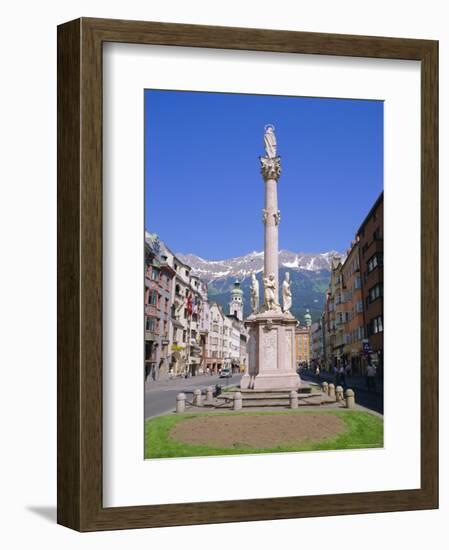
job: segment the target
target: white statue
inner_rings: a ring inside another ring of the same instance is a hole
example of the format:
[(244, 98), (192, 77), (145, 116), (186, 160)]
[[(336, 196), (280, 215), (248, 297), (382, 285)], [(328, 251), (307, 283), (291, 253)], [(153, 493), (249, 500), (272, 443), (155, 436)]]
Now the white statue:
[(275, 135), (274, 130), (274, 126), (270, 124), (265, 126), (264, 143), (266, 153), (267, 157), (271, 159), (276, 158), (277, 154), (277, 144)]
[(251, 303), (252, 311), (255, 312), (258, 310), (259, 306), (259, 283), (256, 277), (255, 273), (252, 274), (251, 293)]
[(282, 289), (283, 309), (284, 313), (288, 313), (291, 308), (292, 304), (292, 296), (290, 284), (290, 277), (289, 272), (285, 272), (285, 278), (283, 282)]
[(264, 283), (265, 304), (268, 310), (276, 309), (276, 284), (274, 274), (270, 274), (269, 277), (266, 277), (263, 279)]

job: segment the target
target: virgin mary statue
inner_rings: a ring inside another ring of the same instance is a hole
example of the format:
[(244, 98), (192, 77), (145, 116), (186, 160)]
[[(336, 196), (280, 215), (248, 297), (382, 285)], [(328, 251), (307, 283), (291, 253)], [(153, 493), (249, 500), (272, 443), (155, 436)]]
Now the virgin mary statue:
[(269, 158), (276, 158), (277, 154), (277, 144), (275, 135), (274, 130), (274, 126), (270, 124), (265, 126), (264, 143), (266, 153)]

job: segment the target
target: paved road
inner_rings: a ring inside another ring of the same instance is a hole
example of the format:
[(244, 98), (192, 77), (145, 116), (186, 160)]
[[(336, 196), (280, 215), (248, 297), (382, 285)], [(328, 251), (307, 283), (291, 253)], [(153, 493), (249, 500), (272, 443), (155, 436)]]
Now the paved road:
[(217, 376), (203, 375), (187, 378), (189, 379), (179, 378), (171, 380), (157, 381), (147, 380), (145, 387), (145, 418), (157, 416), (174, 410), (176, 405), (176, 395), (181, 392), (185, 393), (188, 401), (193, 398), (193, 391), (198, 388), (203, 389), (209, 386), (214, 386), (218, 383), (225, 387), (228, 385), (234, 385), (239, 384), (242, 374), (235, 374), (230, 378), (223, 378), (221, 379)]
[[(378, 385), (377, 391), (369, 390), (366, 389), (364, 379), (360, 377), (353, 377), (353, 379), (348, 378), (347, 387), (351, 387), (354, 390), (357, 403), (369, 409), (377, 412), (383, 414), (384, 407), (383, 388)], [(307, 381), (311, 381), (321, 383), (325, 380), (329, 382), (334, 382), (332, 375), (326, 372), (321, 373), (319, 382), (316, 377), (316, 376), (310, 373), (301, 372), (301, 378)]]

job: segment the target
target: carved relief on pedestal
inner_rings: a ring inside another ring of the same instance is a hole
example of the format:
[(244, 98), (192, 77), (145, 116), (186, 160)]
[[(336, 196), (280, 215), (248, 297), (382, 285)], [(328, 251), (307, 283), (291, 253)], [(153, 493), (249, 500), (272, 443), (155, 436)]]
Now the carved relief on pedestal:
[(287, 367), (291, 366), (293, 362), (292, 349), (292, 331), (290, 330), (286, 330), (285, 333), (285, 349), (286, 363)]
[(266, 223), (268, 216), (268, 210), (264, 209), (262, 209), (262, 220), (264, 224)]
[(257, 336), (254, 330), (249, 332), (248, 347), (248, 373), (251, 377), (257, 375), (258, 371), (257, 347)]
[(275, 225), (279, 225), (281, 217), (280, 210), (276, 211), (278, 212), (273, 213), (274, 219), (275, 221)]
[(277, 368), (277, 342), (278, 334), (277, 330), (272, 330), (270, 331), (264, 332), (263, 339), (263, 352), (264, 362), (267, 368)]

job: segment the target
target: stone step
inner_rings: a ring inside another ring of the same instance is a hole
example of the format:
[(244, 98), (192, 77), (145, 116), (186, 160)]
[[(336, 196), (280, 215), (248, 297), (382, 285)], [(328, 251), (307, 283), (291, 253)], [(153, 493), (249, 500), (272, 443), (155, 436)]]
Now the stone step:
[[(243, 402), (243, 409), (251, 408), (255, 408), (276, 407), (289, 408), (289, 404), (284, 401), (274, 400), (265, 400), (263, 401), (257, 401)], [(314, 400), (306, 401), (298, 400), (298, 407), (311, 406), (320, 406), (322, 401), (318, 400)]]
[[(241, 391), (242, 395), (243, 396), (247, 394), (251, 394), (258, 395), (256, 394), (274, 393), (289, 394), (293, 390), (289, 389), (268, 390), (266, 389), (240, 389), (237, 391)], [(308, 394), (312, 392), (314, 388), (312, 386), (304, 384), (297, 391), (298, 394)]]

